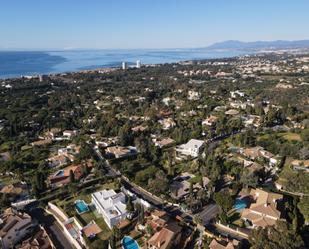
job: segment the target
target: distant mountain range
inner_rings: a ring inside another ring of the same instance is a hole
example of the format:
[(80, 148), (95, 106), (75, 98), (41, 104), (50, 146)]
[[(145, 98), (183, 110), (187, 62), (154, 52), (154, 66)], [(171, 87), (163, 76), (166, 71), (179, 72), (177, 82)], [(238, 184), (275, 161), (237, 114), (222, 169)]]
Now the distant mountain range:
[(205, 49), (214, 50), (222, 50), (220, 49), (227, 50), (253, 50), (272, 49), (276, 50), (281, 49), (290, 49), (305, 48), (309, 48), (309, 40), (305, 40), (287, 41), (283, 40), (271, 41), (262, 41), (248, 42), (244, 42), (236, 40), (230, 40), (222, 42), (216, 43), (205, 48)]

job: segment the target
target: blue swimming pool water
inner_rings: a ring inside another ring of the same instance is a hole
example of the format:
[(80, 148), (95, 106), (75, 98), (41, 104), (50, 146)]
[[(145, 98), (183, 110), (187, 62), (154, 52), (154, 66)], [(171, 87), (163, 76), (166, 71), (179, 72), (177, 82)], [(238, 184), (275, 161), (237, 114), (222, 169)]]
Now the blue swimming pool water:
[(245, 200), (241, 199), (236, 199), (234, 206), (234, 207), (236, 210), (240, 210), (243, 209), (247, 207), (247, 204)]
[(59, 170), (56, 174), (56, 176), (63, 176), (64, 175), (64, 171), (63, 170)]
[(129, 236), (125, 236), (122, 241), (123, 248), (126, 249), (137, 249), (139, 248), (137, 243), (134, 239)]
[(89, 208), (87, 204), (82, 200), (79, 200), (75, 202), (75, 205), (76, 209), (79, 214), (84, 213), (89, 211)]

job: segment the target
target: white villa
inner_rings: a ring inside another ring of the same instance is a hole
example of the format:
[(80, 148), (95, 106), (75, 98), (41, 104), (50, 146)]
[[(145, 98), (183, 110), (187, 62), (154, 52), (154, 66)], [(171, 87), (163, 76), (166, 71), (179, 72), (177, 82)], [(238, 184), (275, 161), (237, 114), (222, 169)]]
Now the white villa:
[(121, 192), (117, 193), (113, 190), (102, 190), (91, 195), (92, 199), (92, 202), (95, 206), (97, 210), (103, 217), (109, 228), (111, 228), (116, 225), (122, 220), (126, 218), (127, 214), (126, 207), (126, 199), (125, 194)]
[(188, 156), (194, 157), (198, 157), (198, 156), (201, 152), (203, 148), (205, 142), (203, 140), (191, 139), (185, 144), (179, 145), (181, 146), (176, 147), (176, 152), (177, 152), (183, 155)]

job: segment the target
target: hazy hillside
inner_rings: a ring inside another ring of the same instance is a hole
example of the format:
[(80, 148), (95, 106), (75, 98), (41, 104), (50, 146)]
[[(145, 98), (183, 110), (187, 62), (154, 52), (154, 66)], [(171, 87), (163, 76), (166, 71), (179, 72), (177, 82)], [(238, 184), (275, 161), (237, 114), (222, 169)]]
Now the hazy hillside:
[(309, 40), (287, 41), (282, 40), (272, 41), (263, 41), (249, 42), (245, 42), (234, 40), (230, 40), (222, 42), (216, 43), (205, 48), (208, 49), (246, 49), (250, 50), (263, 49), (269, 48), (276, 49), (282, 49), (301, 48), (309, 48)]

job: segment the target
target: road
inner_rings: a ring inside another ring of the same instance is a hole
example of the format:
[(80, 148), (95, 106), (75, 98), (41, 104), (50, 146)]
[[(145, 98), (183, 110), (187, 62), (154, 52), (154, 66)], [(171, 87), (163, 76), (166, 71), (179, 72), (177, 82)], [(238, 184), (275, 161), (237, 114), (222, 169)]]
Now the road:
[(243, 133), (247, 131), (246, 129), (241, 129), (243, 130), (234, 131), (230, 133), (227, 133), (219, 135), (216, 136), (207, 140), (206, 143), (208, 144), (219, 141), (223, 140), (227, 138), (238, 134)]
[(151, 204), (159, 208), (162, 208), (165, 202), (158, 197), (156, 197), (150, 194), (145, 190), (144, 191), (141, 187), (133, 186), (136, 184), (132, 184), (127, 178), (122, 176), (122, 185), (127, 189), (135, 194), (139, 197), (141, 197), (145, 200), (149, 202)]
[(106, 167), (106, 168), (108, 171), (109, 172), (105, 175), (112, 177), (116, 177), (121, 176), (120, 172), (117, 171), (111, 167), (108, 161), (108, 160), (105, 159), (99, 149), (100, 148), (94, 147), (93, 149), (100, 160), (105, 163)]
[(40, 208), (36, 208), (29, 212), (31, 216), (39, 222), (46, 230), (52, 241), (57, 249), (74, 249), (74, 248), (64, 234), (63, 231), (58, 223), (53, 216), (46, 213), (44, 209)]
[[(120, 172), (115, 170), (109, 163), (102, 155), (98, 148), (94, 147), (94, 150), (99, 159), (104, 162), (108, 171), (108, 174), (117, 177), (121, 177), (124, 187), (141, 198), (145, 200), (157, 208), (165, 211), (169, 214), (174, 217), (178, 216), (183, 218), (188, 224), (195, 226), (193, 220), (194, 216), (182, 211), (179, 207), (172, 205), (168, 204), (163, 200), (147, 192), (147, 191), (131, 182), (126, 177), (122, 176)], [(202, 212), (199, 213), (203, 221), (203, 225), (208, 225), (212, 219), (216, 217), (216, 216), (219, 211), (219, 207), (215, 204), (210, 204), (204, 208)], [(208, 145), (216, 141), (221, 140), (234, 135), (245, 132), (245, 128), (244, 130), (232, 132), (231, 134), (225, 134), (216, 137), (207, 141)], [(226, 231), (220, 231), (214, 227), (212, 230), (217, 233), (222, 233), (224, 236), (226, 233)]]
[(116, 177), (121, 177), (123, 186), (130, 191), (140, 198), (144, 199), (155, 207), (159, 209), (164, 210), (172, 216), (177, 217), (175, 216), (179, 216), (181, 217), (188, 222), (192, 222), (193, 218), (190, 214), (184, 213), (179, 207), (170, 205), (166, 205), (165, 201), (158, 197), (151, 194), (142, 188), (129, 181), (126, 177), (122, 176), (120, 172), (116, 171), (102, 155), (98, 148), (94, 148), (94, 150), (99, 159), (104, 162), (109, 173), (107, 173)]
[(217, 215), (219, 213), (219, 209), (218, 205), (214, 204), (210, 204), (206, 206), (205, 206), (201, 212), (199, 214), (203, 222), (203, 225), (206, 225), (210, 223), (212, 219), (214, 219)]
[(132, 192), (138, 196), (142, 197), (144, 199), (150, 203), (155, 206), (159, 206), (163, 205), (164, 202), (159, 199), (158, 197), (154, 197), (148, 193), (140, 187), (134, 186), (126, 177), (122, 176), (120, 172), (116, 171), (102, 155), (98, 148), (94, 148), (94, 150), (99, 159), (104, 162), (108, 171), (108, 175), (116, 177), (120, 177), (119, 176), (122, 178), (124, 187)]

